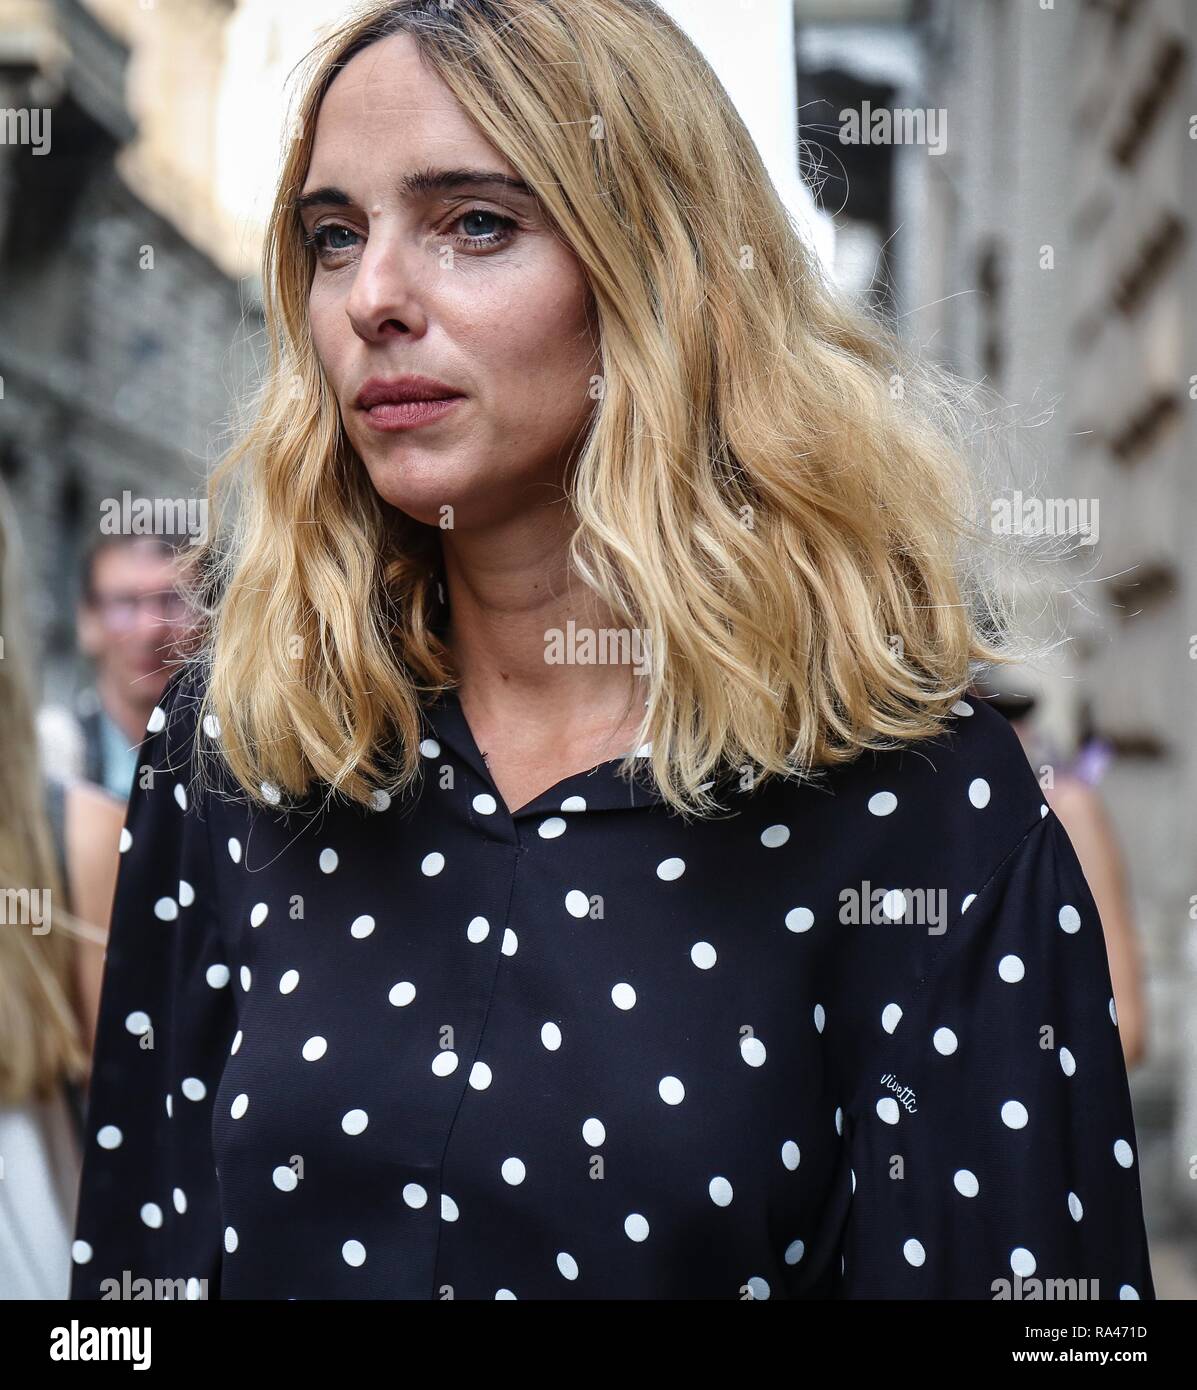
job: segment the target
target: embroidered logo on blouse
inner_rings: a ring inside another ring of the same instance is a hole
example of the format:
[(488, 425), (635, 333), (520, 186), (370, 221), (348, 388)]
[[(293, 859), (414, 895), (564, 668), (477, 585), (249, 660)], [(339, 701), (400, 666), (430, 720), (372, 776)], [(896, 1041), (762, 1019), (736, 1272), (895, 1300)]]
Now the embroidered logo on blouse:
[[(908, 1087), (902, 1086), (891, 1073), (886, 1073), (880, 1078), (881, 1084), (896, 1093), (896, 1100), (911, 1114), (917, 1113), (917, 1107), (915, 1093)], [(897, 1122), (896, 1106), (893, 1101), (888, 1101), (888, 1106), (894, 1106), (892, 1122)], [(887, 1105), (887, 1100), (878, 1103), (878, 1112), (882, 1112), (882, 1107)], [(883, 1113), (881, 1118), (888, 1118), (887, 1114)]]

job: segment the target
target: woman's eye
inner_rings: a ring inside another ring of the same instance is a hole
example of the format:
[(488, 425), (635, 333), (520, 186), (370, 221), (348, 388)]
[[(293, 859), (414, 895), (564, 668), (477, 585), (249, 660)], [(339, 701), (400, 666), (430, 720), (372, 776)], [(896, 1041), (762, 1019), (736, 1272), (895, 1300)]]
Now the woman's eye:
[[(304, 237), (305, 243), (314, 248), (322, 256), (341, 252), (352, 249), (353, 241), (358, 235), (351, 229), (339, 224), (323, 224), (315, 228)], [(350, 240), (341, 240), (337, 238), (346, 238)]]
[(465, 234), (454, 235), (453, 240), (464, 246), (481, 246), (494, 245), (507, 241), (514, 232), (517, 224), (513, 219), (478, 207), (458, 216), (452, 225), (462, 227)]

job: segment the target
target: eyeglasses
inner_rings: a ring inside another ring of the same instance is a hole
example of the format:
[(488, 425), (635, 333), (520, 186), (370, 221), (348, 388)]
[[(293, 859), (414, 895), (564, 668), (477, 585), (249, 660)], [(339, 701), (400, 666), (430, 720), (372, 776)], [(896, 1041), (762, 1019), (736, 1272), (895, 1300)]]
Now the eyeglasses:
[(146, 609), (153, 617), (165, 623), (176, 623), (186, 615), (187, 607), (185, 599), (175, 589), (146, 593), (94, 594), (90, 603), (99, 613), (105, 624), (113, 630), (129, 630), (136, 624), (140, 610)]

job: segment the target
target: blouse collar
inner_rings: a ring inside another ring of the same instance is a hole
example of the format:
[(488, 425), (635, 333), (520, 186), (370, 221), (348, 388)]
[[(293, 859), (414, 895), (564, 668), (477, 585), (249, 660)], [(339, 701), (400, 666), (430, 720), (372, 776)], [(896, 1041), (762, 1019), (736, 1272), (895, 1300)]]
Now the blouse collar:
[[(513, 820), (558, 814), (564, 809), (567, 813), (647, 808), (664, 802), (647, 769), (647, 757), (638, 752), (635, 779), (628, 781), (617, 773), (621, 758), (615, 758), (599, 764), (591, 770), (567, 776), (537, 795), (513, 814)], [(457, 691), (452, 689), (443, 692), (424, 710), (434, 738), (451, 749), (489, 789), (500, 808), (504, 805), (464, 715)]]

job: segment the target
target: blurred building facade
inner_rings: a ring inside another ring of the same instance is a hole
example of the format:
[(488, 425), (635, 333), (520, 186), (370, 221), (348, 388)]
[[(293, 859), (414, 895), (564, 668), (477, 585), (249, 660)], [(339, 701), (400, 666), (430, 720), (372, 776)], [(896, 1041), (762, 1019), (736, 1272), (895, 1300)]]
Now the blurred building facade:
[(1043, 687), (1049, 725), (1063, 746), (1086, 728), (1111, 744), (1117, 756), (1101, 788), (1128, 858), (1136, 916), (1144, 946), (1151, 1021), (1150, 1060), (1133, 1078), (1137, 1117), (1159, 1141), (1143, 1157), (1149, 1206), (1191, 1228), (1197, 1217), (1197, 1018), (1191, 906), (1197, 893), (1192, 809), (1197, 803), (1197, 479), (1194, 475), (1197, 345), (1191, 307), (1197, 278), (1194, 243), (1197, 7), (1185, 0), (981, 0), (968, 5), (933, 0), (915, 8), (925, 53), (923, 103), (946, 111), (950, 136), (942, 159), (903, 157), (903, 198), (917, 233), (901, 248), (898, 305), (912, 332), (970, 379), (989, 381), (1016, 410), (1026, 429), (1026, 495), (1098, 500), (1102, 527), (1088, 563), (1073, 567), (1076, 587), (1061, 616), (1072, 639)]
[[(0, 109), (10, 114), (0, 158), (0, 467), (23, 523), (29, 616), (41, 645), (47, 693), (57, 694), (72, 675), (73, 617), (79, 553), (98, 532), (103, 499), (194, 497), (200, 486), (235, 396), (252, 373), (259, 314), (226, 264), (221, 265), (219, 224), (205, 200), (203, 158), (213, 69), (219, 65), (228, 0), (195, 0), (149, 8), (103, 0), (0, 0)], [(146, 84), (154, 71), (168, 72), (172, 95), (147, 102), (140, 127), (130, 110), (131, 70)], [(34, 148), (23, 112), (40, 116), (45, 150)]]

